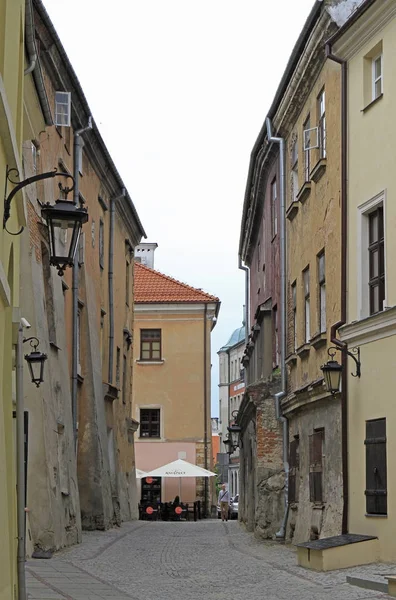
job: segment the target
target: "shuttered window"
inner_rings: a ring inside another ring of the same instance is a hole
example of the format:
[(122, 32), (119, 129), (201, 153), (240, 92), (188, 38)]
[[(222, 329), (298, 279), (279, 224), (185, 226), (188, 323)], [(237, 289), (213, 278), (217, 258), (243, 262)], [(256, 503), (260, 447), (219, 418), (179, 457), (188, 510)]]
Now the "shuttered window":
[(309, 479), (310, 485), (310, 502), (323, 502), (323, 455), (324, 433), (324, 429), (316, 430), (312, 435), (309, 436), (309, 445), (310, 467)]
[(299, 439), (297, 435), (294, 440), (290, 442), (289, 449), (289, 502), (298, 502), (298, 490), (299, 468)]
[(366, 453), (366, 488), (365, 492), (366, 498), (366, 511), (368, 514), (387, 515), (387, 468), (386, 445), (386, 418), (371, 420), (366, 422), (366, 437), (365, 441)]

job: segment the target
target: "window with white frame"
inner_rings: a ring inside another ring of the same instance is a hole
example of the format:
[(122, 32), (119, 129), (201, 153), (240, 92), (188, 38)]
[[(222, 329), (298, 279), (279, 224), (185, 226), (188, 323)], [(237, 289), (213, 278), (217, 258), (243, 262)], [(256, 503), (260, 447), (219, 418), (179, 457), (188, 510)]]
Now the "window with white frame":
[(292, 178), (292, 202), (296, 202), (299, 189), (298, 170), (298, 140), (297, 138), (293, 144), (291, 156)]
[(71, 115), (71, 92), (64, 92), (56, 91), (55, 94), (55, 126), (63, 126), (70, 127)]
[(381, 205), (368, 215), (369, 223), (369, 243), (368, 247), (369, 257), (369, 305), (370, 315), (374, 314), (383, 310), (383, 306), (385, 297), (385, 264), (384, 241), (384, 231), (383, 208)]
[(276, 178), (274, 178), (271, 184), (271, 227), (272, 239), (277, 235), (278, 228), (277, 211), (277, 185)]
[(310, 339), (310, 272), (308, 266), (303, 272), (304, 291), (305, 315), (305, 334), (304, 339), (305, 343), (309, 343)]
[(309, 149), (311, 145), (310, 117), (309, 114), (303, 125), (303, 131), (304, 147), (309, 148), (304, 151), (304, 182), (310, 182), (311, 156), (311, 150)]
[(383, 54), (381, 53), (372, 59), (372, 100), (377, 99), (383, 92)]
[(318, 137), (320, 158), (326, 158), (326, 128), (325, 105), (325, 91), (323, 88), (318, 97)]
[(325, 269), (325, 255), (324, 250), (318, 257), (318, 298), (319, 308), (318, 312), (319, 318), (319, 329), (320, 333), (326, 332), (326, 292)]
[(386, 302), (386, 236), (385, 232), (386, 218), (386, 195), (384, 191), (357, 208), (359, 217), (358, 224), (358, 255), (359, 259), (358, 266), (358, 312), (359, 318), (364, 318), (382, 311)]
[(295, 352), (297, 348), (297, 293), (296, 280), (291, 286), (291, 294), (293, 318), (293, 352)]

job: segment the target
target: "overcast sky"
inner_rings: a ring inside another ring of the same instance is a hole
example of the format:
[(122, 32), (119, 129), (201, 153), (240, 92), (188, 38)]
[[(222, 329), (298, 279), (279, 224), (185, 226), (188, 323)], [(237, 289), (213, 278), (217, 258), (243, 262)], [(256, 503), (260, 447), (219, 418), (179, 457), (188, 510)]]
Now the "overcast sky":
[(159, 243), (155, 258), (155, 268), (182, 281), (218, 296), (221, 301), (219, 319), (212, 335), (212, 416), (218, 416), (218, 349), (225, 344), (233, 330), (241, 325), (244, 299), (244, 273), (238, 269), (238, 244), (243, 201), (251, 151), (277, 88), (293, 46), (315, 0), (114, 0), (105, 3), (97, 0), (68, 0), (66, 5), (58, 0), (43, 0), (81, 84), (95, 120), (136, 207), (150, 242)]

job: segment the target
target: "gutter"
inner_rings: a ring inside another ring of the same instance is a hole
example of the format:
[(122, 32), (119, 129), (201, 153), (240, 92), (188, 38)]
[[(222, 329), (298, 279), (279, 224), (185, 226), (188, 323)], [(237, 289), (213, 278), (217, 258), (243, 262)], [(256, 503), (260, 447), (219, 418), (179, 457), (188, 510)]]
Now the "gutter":
[[(331, 327), (331, 342), (339, 348), (346, 347), (336, 336), (336, 331), (346, 323), (347, 315), (346, 297), (347, 283), (347, 230), (348, 226), (347, 199), (347, 95), (347, 62), (332, 53), (332, 42), (328, 41), (325, 48), (327, 58), (341, 65), (341, 258), (341, 319)], [(342, 466), (343, 498), (342, 534), (348, 533), (348, 514), (349, 502), (348, 479), (348, 362), (347, 353), (341, 352), (342, 374), (341, 409)]]
[(121, 195), (114, 198), (110, 199), (110, 210), (109, 239), (109, 255), (108, 278), (109, 308), (109, 352), (108, 375), (108, 383), (112, 385), (113, 379), (114, 345), (114, 239), (115, 217), (115, 206), (117, 201), (127, 197), (125, 188), (122, 188)]
[(274, 395), (275, 403), (275, 411), (277, 420), (282, 423), (283, 431), (283, 460), (285, 475), (284, 501), (285, 507), (284, 515), (280, 529), (276, 534), (276, 538), (280, 539), (284, 539), (286, 535), (286, 530), (289, 508), (288, 492), (289, 474), (288, 449), (289, 444), (288, 419), (282, 414), (281, 407), (281, 401), (287, 394), (286, 359), (286, 342), (287, 338), (286, 321), (286, 221), (285, 198), (285, 140), (281, 137), (274, 137), (272, 134), (272, 123), (268, 116), (266, 120), (266, 125), (268, 137), (268, 142), (279, 144), (279, 185), (280, 207), (280, 296), (281, 318), (281, 342), (280, 346), (281, 368), (281, 391)]
[(24, 75), (32, 74), (38, 95), (41, 108), (44, 116), (45, 124), (49, 126), (53, 125), (53, 118), (47, 94), (45, 87), (37, 50), (35, 38), (35, 29), (34, 24), (32, 0), (25, 0), (25, 40), (29, 62), (29, 66), (24, 70)]
[[(74, 258), (72, 273), (72, 361), (71, 374), (72, 384), (71, 389), (72, 417), (74, 444), (75, 451), (77, 454), (78, 434), (78, 366), (77, 362), (78, 312), (78, 293), (79, 277), (78, 248)], [(79, 154), (82, 150), (84, 143), (81, 134), (86, 131), (92, 128), (92, 120), (90, 116), (87, 127), (74, 131), (73, 142), (73, 175), (74, 179), (73, 200), (75, 205), (79, 205)]]

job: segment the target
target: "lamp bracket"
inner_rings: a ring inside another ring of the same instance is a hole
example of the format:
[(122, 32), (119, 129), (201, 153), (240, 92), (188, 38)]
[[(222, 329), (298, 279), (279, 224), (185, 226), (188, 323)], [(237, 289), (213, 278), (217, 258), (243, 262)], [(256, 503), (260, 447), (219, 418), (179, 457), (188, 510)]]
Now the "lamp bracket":
[(334, 358), (336, 351), (340, 351), (340, 352), (349, 356), (354, 360), (356, 367), (356, 372), (350, 374), (354, 377), (360, 378), (361, 374), (360, 348), (361, 347), (354, 347), (349, 350), (346, 345), (342, 347), (331, 346), (328, 350), (328, 355), (332, 358)]
[[(3, 228), (11, 235), (19, 235), (24, 231), (24, 226), (16, 233), (11, 232), (7, 229), (6, 224), (10, 216), (11, 203), (16, 194), (22, 189), (27, 186), (42, 180), (57, 177), (64, 177), (73, 179), (73, 184), (70, 188), (64, 187), (59, 184), (60, 189), (67, 195), (74, 187), (74, 178), (68, 173), (62, 172), (58, 172), (56, 168), (52, 171), (36, 175), (19, 182), (14, 180), (14, 177), (19, 179), (19, 171), (15, 168), (9, 168), (7, 164), (6, 171), (6, 176), (4, 198), (4, 205)], [(15, 186), (7, 196), (7, 193), (8, 181)]]
[(37, 337), (31, 336), (32, 337), (25, 338), (23, 339), (23, 343), (30, 342), (30, 345), (35, 352), (40, 343)]

